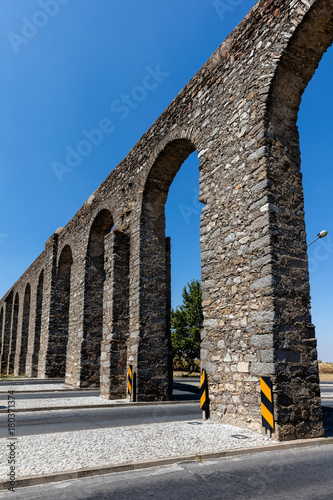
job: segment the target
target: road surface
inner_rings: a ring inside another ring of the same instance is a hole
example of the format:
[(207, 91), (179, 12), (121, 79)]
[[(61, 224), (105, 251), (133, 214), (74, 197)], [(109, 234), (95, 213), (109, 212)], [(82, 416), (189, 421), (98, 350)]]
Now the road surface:
[[(52, 410), (37, 412), (17, 412), (16, 417), (16, 436), (35, 435), (48, 433), (94, 429), (145, 424), (162, 422), (183, 421), (197, 419), (201, 419), (202, 413), (198, 403), (190, 404), (180, 404), (174, 405), (158, 405), (127, 407), (77, 409), (50, 411)], [(7, 412), (0, 415), (0, 438), (4, 438), (8, 436), (7, 422)]]
[(204, 499), (215, 500), (333, 500), (333, 445), (320, 446), (268, 452), (222, 459), (200, 462), (185, 462), (169, 466), (146, 469), (55, 483), (16, 489), (16, 493), (0, 492), (0, 500), (14, 498), (20, 500), (75, 500), (79, 499), (90, 500), (126, 500), (134, 498), (136, 500), (200, 500)]

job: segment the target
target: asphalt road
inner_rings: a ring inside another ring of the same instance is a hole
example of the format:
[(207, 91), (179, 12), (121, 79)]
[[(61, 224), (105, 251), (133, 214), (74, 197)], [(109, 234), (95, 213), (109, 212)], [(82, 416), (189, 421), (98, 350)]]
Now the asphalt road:
[[(63, 391), (55, 390), (52, 392), (15, 392), (15, 385), (23, 385), (18, 383), (14, 384), (10, 383), (10, 385), (13, 389), (17, 399), (26, 399), (71, 398), (79, 398), (93, 396), (99, 396), (100, 392), (99, 389), (92, 389), (86, 390), (82, 389), (78, 390)], [(199, 399), (199, 381), (192, 381), (185, 378), (180, 379), (176, 379), (173, 384), (173, 401), (185, 401)], [(1, 401), (7, 402), (8, 398), (8, 394), (6, 393), (0, 393), (0, 407), (2, 406)], [(33, 381), (23, 384), (28, 387), (37, 383)], [(0, 381), (0, 389), (1, 391), (1, 386), (8, 385), (8, 381), (6, 384)], [(50, 381), (50, 390), (52, 390), (52, 385)]]
[[(193, 404), (175, 405), (160, 405), (136, 407), (108, 408), (103, 407), (99, 408), (62, 410), (37, 412), (17, 412), (16, 417), (16, 430), (18, 436), (43, 434), (53, 432), (60, 432), (124, 426), (158, 422), (183, 421), (202, 418), (198, 403)], [(174, 383), (174, 400), (198, 399), (199, 395), (198, 381), (193, 381), (186, 379), (176, 379)], [(17, 393), (17, 399), (80, 397), (87, 395), (99, 395), (99, 391), (56, 391), (52, 393)], [(331, 387), (322, 387), (323, 405), (329, 408), (333, 408), (333, 383)], [(0, 437), (7, 437), (7, 414), (3, 412), (0, 416)], [(7, 394), (0, 394), (0, 407), (4, 405), (7, 400)]]
[(203, 499), (216, 500), (285, 500), (291, 498), (295, 500), (333, 500), (333, 445), (325, 445), (320, 447), (310, 447), (261, 453), (222, 459), (200, 462), (183, 462), (175, 465), (107, 475), (17, 489), (15, 493), (0, 492), (0, 499), (45, 500), (75, 500), (79, 499), (90, 500), (127, 500), (133, 498), (137, 500), (199, 500)]
[[(51, 411), (33, 412), (18, 412), (16, 415), (16, 436), (34, 435), (57, 432), (73, 431), (115, 427), (145, 424), (162, 422), (183, 421), (197, 419), (201, 419), (202, 413), (197, 402), (193, 404), (161, 405), (155, 405), (135, 407), (76, 409)], [(8, 436), (7, 423), (7, 414), (4, 413), (0, 415), (0, 438)]]
[[(23, 400), (30, 399), (66, 398), (86, 397), (99, 396), (101, 392), (98, 390), (91, 390), (87, 391), (83, 390), (77, 391), (65, 391), (43, 392), (23, 392), (15, 393), (15, 388), (13, 388), (15, 394), (17, 399)], [(0, 406), (2, 401), (7, 402), (8, 398), (8, 393), (0, 393)]]
[(44, 379), (46, 380), (38, 379), (27, 379), (21, 378), (18, 380), (13, 379), (7, 380), (9, 379), (4, 379), (0, 380), (0, 388), (1, 386), (14, 385), (28, 385), (26, 386), (33, 385), (37, 385), (41, 384), (45, 385), (49, 384), (51, 385), (57, 383), (63, 383), (66, 381), (63, 379)]
[(323, 397), (327, 397), (329, 396), (333, 398), (333, 385), (330, 387), (321, 387), (321, 396)]

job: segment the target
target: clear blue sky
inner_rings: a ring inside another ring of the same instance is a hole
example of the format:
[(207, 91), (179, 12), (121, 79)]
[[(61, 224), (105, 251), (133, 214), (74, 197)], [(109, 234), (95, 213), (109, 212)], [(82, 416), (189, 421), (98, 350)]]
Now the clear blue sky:
[[(209, 0), (170, 0), (164, 3), (153, 0), (129, 1), (83, 0), (0, 0), (0, 156), (1, 160), (0, 233), (0, 297), (7, 291), (44, 248), (45, 241), (60, 226), (64, 226), (221, 43), (254, 4), (254, 0), (224, 1), (229, 7), (223, 16), (214, 9), (214, 2)], [(309, 249), (313, 320), (316, 325), (320, 358), (333, 361), (333, 322), (330, 312), (332, 306), (333, 246), (331, 187), (333, 174), (330, 163), (333, 53), (329, 50), (304, 95), (299, 121), (304, 179), (307, 230), (309, 241), (322, 229), (327, 229), (332, 235)], [(182, 287), (193, 278), (200, 278), (198, 178), (198, 160), (194, 153), (184, 164), (171, 187), (167, 205), (167, 234), (173, 238), (172, 302), (174, 307), (180, 303)], [(104, 119), (112, 120), (112, 132), (104, 134), (100, 143), (92, 148), (71, 171), (55, 174), (55, 162), (64, 164), (67, 152), (85, 138), (83, 131), (91, 131)], [(138, 92), (135, 100), (119, 111), (120, 100), (143, 82), (147, 73), (159, 67), (164, 74), (157, 86), (143, 95)]]

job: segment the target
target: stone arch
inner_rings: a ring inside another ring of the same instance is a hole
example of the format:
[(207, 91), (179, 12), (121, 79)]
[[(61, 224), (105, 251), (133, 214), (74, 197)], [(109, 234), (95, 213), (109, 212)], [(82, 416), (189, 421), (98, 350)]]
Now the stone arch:
[[(0, 329), (1, 347), (1, 357), (2, 357), (4, 342), (4, 308), (5, 307), (1, 306), (0, 311)], [(0, 364), (1, 366), (1, 361)], [(0, 374), (1, 376), (1, 372)]]
[(196, 149), (192, 141), (186, 138), (175, 138), (166, 144), (157, 157), (149, 172), (144, 189), (141, 209), (140, 232), (140, 290), (141, 296), (140, 323), (141, 329), (137, 351), (136, 367), (138, 383), (140, 387), (140, 398), (151, 399), (170, 399), (172, 394), (172, 354), (170, 333), (171, 283), (171, 268), (170, 264), (171, 256), (170, 239), (165, 236), (165, 205), (171, 183), (184, 162)]
[(5, 308), (1, 307), (0, 312), (0, 332), (2, 338), (3, 326), (4, 310), (4, 309)]
[(12, 317), (13, 297), (13, 291), (11, 290), (5, 299), (3, 310), (3, 321), (2, 334), (1, 357), (1, 374), (8, 374), (8, 361), (10, 344), (11, 326)]
[[(277, 66), (271, 88), (268, 104), (268, 122), (271, 130), (289, 146), (290, 152), (299, 154), (298, 143), (298, 133), (296, 125), (298, 112), (303, 92), (316, 70), (323, 55), (333, 42), (333, 6), (331, 0), (316, 0), (296, 29)], [(296, 141), (294, 148), (291, 144)]]
[(14, 372), (15, 356), (16, 352), (17, 334), (18, 327), (19, 305), (19, 296), (18, 291), (15, 296), (13, 307), (12, 326), (9, 355), (8, 364), (8, 374), (13, 374)]
[[(279, 277), (273, 294), (278, 298), (275, 302), (274, 354), (275, 368), (274, 382), (278, 388), (276, 392), (276, 417), (279, 439), (283, 440), (322, 435), (320, 396), (315, 333), (311, 320), (309, 276), (307, 262), (307, 254), (302, 177), (300, 169), (301, 164), (297, 118), (303, 92), (314, 73), (324, 53), (333, 42), (333, 5), (331, 1), (317, 0), (305, 15), (291, 37), (277, 65), (274, 77), (271, 84), (266, 113), (267, 143), (270, 152), (267, 162), (267, 185), (273, 208), (269, 215), (272, 251), (272, 275)], [(301, 397), (304, 392), (312, 395), (311, 405)]]
[(111, 212), (106, 209), (102, 209), (95, 218), (90, 229), (86, 255), (85, 272), (84, 311), (83, 337), (81, 349), (81, 361), (80, 386), (99, 386), (100, 382), (100, 366), (101, 344), (103, 336), (103, 300), (104, 282), (106, 277), (105, 266), (105, 238), (110, 232), (113, 226), (113, 220)]
[(31, 297), (31, 287), (29, 282), (26, 286), (23, 301), (23, 307), (22, 322), (21, 333), (19, 354), (18, 371), (18, 375), (24, 375), (26, 370), (26, 363), (29, 332), (30, 309)]
[(73, 261), (72, 251), (70, 246), (66, 244), (61, 251), (56, 272), (56, 282), (54, 308), (54, 313), (52, 319), (53, 326), (50, 329), (46, 365), (46, 373), (49, 378), (64, 377), (66, 372), (66, 359), (69, 328), (70, 302), (71, 284), (71, 272)]
[(35, 325), (35, 331), (33, 348), (32, 361), (32, 369), (31, 373), (32, 377), (37, 377), (38, 373), (38, 365), (41, 336), (42, 313), (43, 309), (43, 297), (44, 275), (44, 269), (40, 273), (37, 286), (36, 299)]

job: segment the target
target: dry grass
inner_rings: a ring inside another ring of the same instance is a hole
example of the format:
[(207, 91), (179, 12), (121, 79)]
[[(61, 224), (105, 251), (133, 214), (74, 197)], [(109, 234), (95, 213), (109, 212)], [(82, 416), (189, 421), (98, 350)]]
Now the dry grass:
[(174, 378), (191, 378), (196, 377), (196, 378), (200, 377), (200, 373), (193, 372), (189, 372), (177, 370), (174, 370), (173, 373)]
[(320, 382), (333, 382), (333, 373), (321, 373), (319, 374)]
[(333, 382), (333, 363), (323, 363), (319, 362), (319, 374), (320, 382)]
[(333, 363), (319, 363), (319, 372), (323, 374), (333, 374)]

